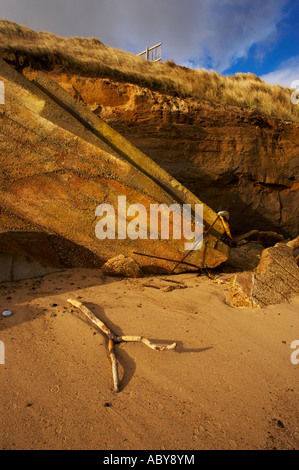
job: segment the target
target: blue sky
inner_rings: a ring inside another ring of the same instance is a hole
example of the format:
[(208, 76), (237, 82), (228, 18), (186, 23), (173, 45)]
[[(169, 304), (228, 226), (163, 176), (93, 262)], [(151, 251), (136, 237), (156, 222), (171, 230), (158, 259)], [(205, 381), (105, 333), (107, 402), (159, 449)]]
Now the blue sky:
[(146, 48), (159, 42), (163, 43), (163, 60), (173, 60), (178, 64), (196, 68), (213, 69), (222, 74), (234, 74), (238, 72), (251, 72), (272, 83), (279, 83), (290, 88), (292, 81), (299, 80), (299, 0), (136, 0), (1, 0), (0, 17), (26, 25), (37, 30), (46, 30), (62, 36), (76, 36), (97, 37), (105, 44), (137, 54)]
[(224, 72), (227, 74), (234, 74), (237, 72), (251, 72), (274, 84), (276, 80), (287, 86), (290, 86), (290, 81), (299, 80), (299, 1), (295, 1), (287, 2), (282, 16), (277, 23), (274, 32), (263, 42), (253, 44), (248, 51), (248, 53), (233, 64)]

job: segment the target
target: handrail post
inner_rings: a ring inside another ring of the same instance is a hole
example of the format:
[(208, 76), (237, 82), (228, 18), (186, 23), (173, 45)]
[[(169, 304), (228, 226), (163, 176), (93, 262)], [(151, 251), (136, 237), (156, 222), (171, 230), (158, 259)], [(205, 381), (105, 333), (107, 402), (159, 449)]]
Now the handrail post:
[(162, 59), (161, 54), (162, 56), (161, 49), (162, 43), (161, 43), (149, 48), (147, 45), (146, 50), (136, 55), (141, 56), (145, 56), (145, 59), (148, 61), (155, 61), (153, 62), (161, 61)]

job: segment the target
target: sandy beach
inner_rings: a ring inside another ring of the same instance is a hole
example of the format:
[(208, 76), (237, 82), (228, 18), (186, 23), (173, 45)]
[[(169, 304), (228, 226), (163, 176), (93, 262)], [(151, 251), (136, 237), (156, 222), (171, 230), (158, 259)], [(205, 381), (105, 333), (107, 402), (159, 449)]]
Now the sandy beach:
[[(73, 269), (39, 278), (0, 284), (0, 303), (2, 311), (7, 308), (13, 312), (11, 318), (0, 318), (0, 339), (5, 345), (5, 365), (0, 366), (1, 381), (0, 449), (68, 449), (143, 450), (250, 449), (299, 449), (298, 403), (299, 389), (298, 366), (291, 363), (291, 343), (298, 338), (299, 316), (299, 297), (290, 302), (261, 309), (233, 309), (226, 302), (230, 286), (213, 282), (205, 276), (196, 273), (125, 280), (105, 277), (100, 270)], [(124, 343), (116, 347), (120, 367), (121, 389), (118, 394), (113, 391), (113, 384), (105, 337), (84, 321), (79, 311), (66, 302), (69, 297), (80, 300), (117, 334), (142, 335), (159, 344), (178, 343), (174, 351), (156, 352), (139, 343)], [(230, 283), (230, 274), (219, 274), (217, 279)]]

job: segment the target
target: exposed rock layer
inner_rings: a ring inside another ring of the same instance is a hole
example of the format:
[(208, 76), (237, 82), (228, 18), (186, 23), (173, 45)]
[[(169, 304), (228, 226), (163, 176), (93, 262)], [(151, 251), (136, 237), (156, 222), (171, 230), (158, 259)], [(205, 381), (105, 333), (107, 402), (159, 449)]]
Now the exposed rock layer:
[[(231, 214), (231, 227), (234, 233), (241, 233), (254, 228), (262, 230), (272, 230), (295, 237), (299, 230), (299, 125), (259, 115), (253, 111), (226, 106), (208, 104), (189, 99), (185, 100), (160, 94), (132, 84), (114, 82), (108, 79), (99, 79), (51, 73), (52, 77), (79, 100), (83, 101), (94, 111), (198, 196), (215, 210), (229, 210)], [(35, 73), (28, 69), (23, 72), (31, 77)]]

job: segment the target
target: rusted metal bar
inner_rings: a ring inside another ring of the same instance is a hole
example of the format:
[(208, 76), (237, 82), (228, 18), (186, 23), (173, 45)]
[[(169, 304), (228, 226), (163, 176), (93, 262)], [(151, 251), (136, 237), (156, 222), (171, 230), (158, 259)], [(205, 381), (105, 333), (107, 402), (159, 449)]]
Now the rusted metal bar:
[(190, 263), (182, 261), (175, 260), (167, 258), (151, 255), (138, 252), (134, 252), (132, 253), (141, 256), (147, 257), (149, 258), (158, 259), (171, 262), (176, 263), (184, 264), (195, 268), (200, 269), (197, 265)]
[[(196, 243), (194, 247), (198, 245), (199, 242), (204, 241), (208, 234), (215, 224), (220, 217), (220, 216), (218, 213), (217, 216), (212, 224), (209, 228), (203, 235)], [(178, 262), (178, 263), (173, 269), (170, 273), (171, 274), (173, 274), (176, 269), (182, 264), (184, 263), (185, 265), (185, 259), (191, 254), (193, 250), (190, 250), (182, 259), (182, 260)]]

